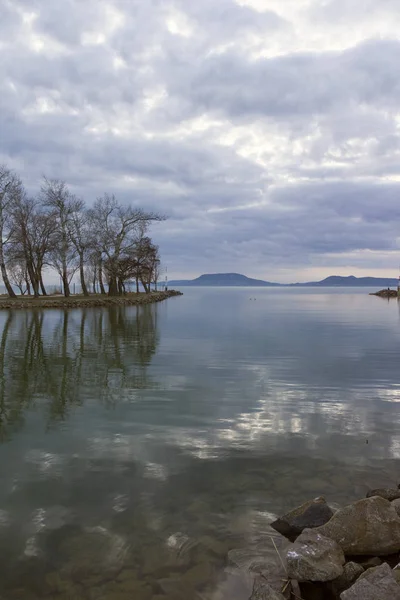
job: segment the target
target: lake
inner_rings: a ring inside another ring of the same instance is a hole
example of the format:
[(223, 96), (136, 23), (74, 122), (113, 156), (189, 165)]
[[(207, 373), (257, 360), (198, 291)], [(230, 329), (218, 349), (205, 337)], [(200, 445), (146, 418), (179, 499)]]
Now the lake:
[(400, 482), (400, 315), (398, 302), (369, 296), (367, 289), (184, 288), (184, 296), (137, 308), (0, 312), (0, 599), (32, 600), (46, 598), (65, 600), (247, 600), (249, 595), (247, 569), (256, 556), (275, 556), (269, 524), (276, 515), (320, 494), (336, 506), (364, 496), (370, 487), (395, 486)]

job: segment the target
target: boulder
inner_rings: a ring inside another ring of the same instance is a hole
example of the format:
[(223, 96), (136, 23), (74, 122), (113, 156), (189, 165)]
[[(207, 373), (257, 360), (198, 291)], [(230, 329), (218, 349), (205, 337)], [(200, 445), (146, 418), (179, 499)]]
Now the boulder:
[(389, 566), (386, 563), (380, 566), (372, 568), (367, 571), (360, 576), (354, 585), (340, 595), (340, 600), (400, 600), (400, 588)]
[(400, 516), (400, 499), (395, 499), (391, 504), (395, 509), (398, 515)]
[(354, 562), (349, 562), (344, 565), (343, 572), (338, 578), (331, 582), (330, 587), (332, 594), (334, 598), (339, 598), (341, 593), (351, 587), (364, 571), (363, 567), (359, 564)]
[(314, 528), (325, 524), (330, 520), (334, 513), (328, 505), (323, 497), (319, 497), (305, 503), (274, 521), (270, 526), (290, 540), (293, 541), (301, 534), (304, 529)]
[(385, 499), (389, 501), (394, 501), (392, 500), (400, 499), (400, 489), (396, 489), (387, 488), (383, 489), (374, 489), (369, 491), (366, 496), (368, 498), (375, 496), (378, 496)]
[(257, 584), (266, 583), (275, 591), (282, 594), (285, 598), (289, 599), (291, 590), (289, 586), (283, 591), (284, 586), (287, 579), (286, 571), (282, 561), (281, 556), (285, 555), (286, 549), (290, 544), (281, 538), (285, 545), (284, 549), (278, 542), (278, 554), (274, 550), (271, 556), (271, 548), (267, 547), (263, 544), (255, 548), (230, 550), (228, 554), (228, 559), (230, 564), (247, 578), (256, 575)]
[(285, 596), (281, 593), (275, 590), (272, 586), (268, 584), (267, 580), (263, 577), (257, 577), (254, 582), (253, 590), (249, 600), (285, 600)]
[(382, 560), (378, 557), (370, 557), (370, 558), (360, 561), (359, 560), (359, 564), (364, 568), (362, 569), (366, 570), (373, 567), (379, 566), (382, 564)]
[(366, 499), (363, 499), (345, 507), (337, 512), (328, 523), (314, 530), (316, 532), (335, 541), (339, 544), (346, 555), (352, 555), (385, 556), (400, 551), (400, 518), (389, 501), (377, 496)]
[(288, 550), (286, 555), (287, 563), (287, 574), (290, 579), (294, 579), (300, 582), (311, 581), (324, 582), (333, 580), (339, 577), (343, 572), (343, 566), (345, 559), (342, 549), (335, 541), (323, 536), (312, 529), (306, 529), (297, 539)]

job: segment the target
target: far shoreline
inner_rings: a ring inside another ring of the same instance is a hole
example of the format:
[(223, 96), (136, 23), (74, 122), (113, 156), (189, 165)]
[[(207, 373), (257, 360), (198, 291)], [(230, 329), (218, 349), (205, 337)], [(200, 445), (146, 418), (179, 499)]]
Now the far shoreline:
[(130, 293), (120, 296), (111, 296), (100, 294), (87, 296), (81, 295), (71, 295), (70, 297), (58, 296), (41, 296), (37, 297), (29, 296), (19, 296), (16, 298), (5, 296), (0, 296), (0, 310), (10, 310), (33, 309), (37, 308), (44, 309), (51, 309), (49, 308), (61, 309), (126, 306), (140, 306), (163, 301), (171, 297), (183, 295), (182, 292), (174, 290), (145, 293)]

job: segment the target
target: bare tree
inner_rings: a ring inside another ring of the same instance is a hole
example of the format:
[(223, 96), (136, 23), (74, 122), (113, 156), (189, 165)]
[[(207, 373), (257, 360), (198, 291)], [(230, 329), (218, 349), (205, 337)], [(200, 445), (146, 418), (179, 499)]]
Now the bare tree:
[(93, 295), (97, 293), (98, 271), (98, 265), (94, 255), (92, 254), (88, 256), (88, 257), (85, 263), (84, 272), (84, 279), (91, 287)]
[(70, 283), (73, 276), (79, 267), (78, 256), (78, 251), (73, 239), (77, 240), (76, 236), (71, 236), (73, 218), (79, 211), (82, 207), (81, 201), (77, 200), (70, 192), (65, 182), (57, 179), (48, 179), (44, 177), (40, 195), (43, 206), (47, 208), (55, 222), (55, 229), (53, 235), (52, 246), (48, 254), (49, 265), (53, 267), (59, 274), (62, 281), (64, 296), (69, 298), (70, 294)]
[(157, 291), (158, 285), (161, 275), (161, 259), (160, 261), (158, 246), (156, 256), (154, 261), (152, 279), (153, 282), (155, 287), (155, 291)]
[(154, 245), (149, 237), (145, 237), (141, 240), (138, 255), (140, 259), (140, 267), (139, 274), (142, 285), (148, 294), (151, 290), (151, 284), (154, 280), (155, 271), (159, 264), (160, 263), (158, 247)]
[(151, 291), (151, 282), (153, 281), (154, 269), (159, 261), (158, 254), (158, 247), (154, 245), (149, 236), (142, 236), (137, 242), (135, 249), (136, 264), (134, 276), (136, 280), (136, 289), (139, 290), (139, 280), (147, 294)]
[(142, 237), (152, 221), (159, 221), (164, 218), (154, 213), (148, 213), (140, 209), (129, 206), (123, 206), (117, 202), (116, 197), (106, 194), (95, 202), (94, 208), (89, 211), (90, 220), (92, 224), (94, 237), (99, 252), (104, 261), (104, 265), (108, 279), (109, 295), (117, 295), (123, 293), (123, 286), (120, 279), (121, 269), (121, 261), (130, 256), (134, 250), (138, 240)]
[(26, 265), (22, 263), (13, 261), (7, 263), (7, 267), (9, 275), (9, 278), (13, 285), (19, 289), (21, 295), (30, 294), (30, 289), (29, 278), (27, 272)]
[(84, 209), (84, 204), (82, 200), (75, 199), (72, 205), (72, 210), (69, 219), (68, 226), (70, 238), (76, 251), (79, 261), (79, 269), (82, 292), (85, 296), (89, 295), (85, 279), (85, 261), (93, 244), (90, 231), (90, 223), (88, 213)]
[(165, 219), (160, 215), (129, 205), (121, 205), (113, 195), (106, 194), (97, 200), (92, 208), (87, 210), (83, 201), (72, 194), (65, 182), (61, 180), (43, 178), (40, 194), (35, 198), (27, 197), (20, 179), (8, 167), (0, 166), (0, 271), (9, 295), (16, 296), (13, 287), (18, 288), (21, 294), (31, 293), (31, 288), (35, 297), (46, 294), (43, 278), (44, 268), (50, 267), (59, 273), (65, 297), (70, 296), (70, 283), (74, 274), (79, 270), (82, 291), (85, 296), (89, 295), (87, 280), (95, 293), (98, 284), (102, 295), (106, 293), (106, 280), (109, 295), (119, 295), (126, 292), (126, 282), (135, 278), (138, 292), (140, 281), (146, 292), (150, 292), (153, 282), (156, 287), (160, 274), (160, 262), (158, 248), (147, 235), (150, 223)]
[(41, 289), (43, 295), (46, 295), (42, 274), (46, 258), (52, 247), (56, 225), (55, 219), (53, 214), (49, 214), (44, 211), (37, 200), (23, 196), (17, 199), (13, 206), (12, 215), (12, 230), (13, 256), (17, 259), (24, 262), (32, 285), (34, 297), (38, 297)]
[(10, 297), (16, 297), (8, 276), (5, 259), (6, 250), (11, 240), (13, 233), (12, 209), (13, 203), (23, 196), (24, 192), (21, 180), (17, 177), (15, 173), (9, 169), (4, 165), (0, 165), (0, 269), (4, 284)]

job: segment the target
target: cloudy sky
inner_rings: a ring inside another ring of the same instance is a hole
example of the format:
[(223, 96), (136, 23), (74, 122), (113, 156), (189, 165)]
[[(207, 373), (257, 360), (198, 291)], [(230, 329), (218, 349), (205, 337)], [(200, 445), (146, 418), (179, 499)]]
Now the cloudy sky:
[(37, 190), (42, 174), (62, 178), (89, 202), (106, 191), (169, 215), (168, 221), (155, 227), (153, 232), (172, 277), (196, 276), (203, 272), (234, 271), (282, 282), (318, 278), (332, 274), (397, 275), (400, 262), (400, 0), (0, 0), (0, 160), (20, 172), (30, 192)]

